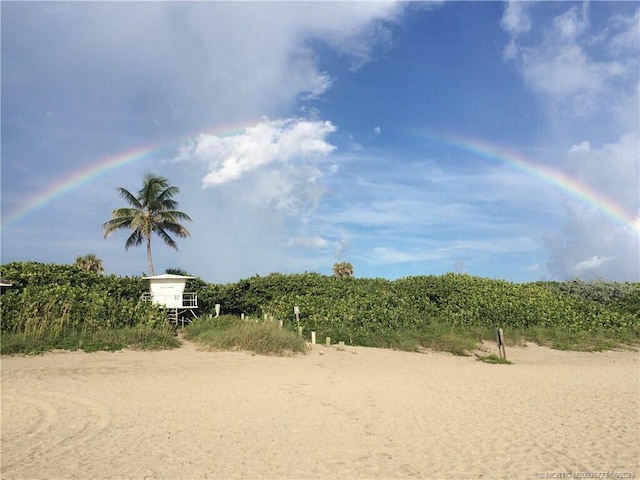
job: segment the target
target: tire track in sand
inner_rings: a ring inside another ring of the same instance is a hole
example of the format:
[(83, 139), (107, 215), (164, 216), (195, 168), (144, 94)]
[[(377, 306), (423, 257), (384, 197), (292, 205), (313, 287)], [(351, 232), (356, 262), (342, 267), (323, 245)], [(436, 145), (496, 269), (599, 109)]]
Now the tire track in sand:
[(14, 468), (19, 465), (23, 468), (25, 463), (38, 464), (43, 462), (47, 464), (56, 463), (67, 454), (79, 451), (86, 446), (87, 442), (103, 432), (109, 427), (111, 420), (111, 410), (104, 404), (88, 398), (68, 395), (57, 391), (46, 392), (16, 391), (15, 395), (3, 394), (3, 401), (13, 403), (21, 423), (12, 422), (10, 415), (3, 418), (2, 441), (3, 445), (13, 444), (11, 449), (3, 448), (2, 476), (9, 475)]

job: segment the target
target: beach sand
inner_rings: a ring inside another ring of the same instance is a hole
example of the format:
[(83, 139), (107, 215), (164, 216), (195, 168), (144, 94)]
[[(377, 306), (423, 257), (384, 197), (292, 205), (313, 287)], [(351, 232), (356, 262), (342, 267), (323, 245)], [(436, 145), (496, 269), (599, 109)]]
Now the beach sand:
[(556, 351), (534, 345), (506, 350), (514, 365), (493, 365), (441, 353), (413, 353), (347, 346), (345, 351), (317, 345), (305, 356), (272, 357), (240, 352), (209, 352), (188, 344), (176, 350), (149, 352), (138, 351), (50, 353), (39, 356), (4, 356), (1, 360), (1, 479), (241, 479), (546, 478), (559, 478), (569, 472), (614, 473), (620, 478), (640, 478), (640, 385), (639, 354), (635, 351), (588, 353)]

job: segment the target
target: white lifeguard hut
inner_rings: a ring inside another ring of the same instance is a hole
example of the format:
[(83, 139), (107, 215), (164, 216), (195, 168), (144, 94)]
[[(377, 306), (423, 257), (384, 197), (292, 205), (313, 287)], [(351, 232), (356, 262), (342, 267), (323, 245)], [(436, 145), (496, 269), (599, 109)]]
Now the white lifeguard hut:
[(0, 294), (2, 294), (5, 290), (6, 289), (12, 287), (13, 285), (11, 282), (2, 278), (0, 278)]
[(193, 292), (185, 292), (186, 281), (195, 277), (170, 274), (154, 275), (144, 278), (149, 281), (150, 290), (142, 295), (142, 300), (149, 301), (167, 310), (169, 321), (177, 327), (181, 322), (183, 329), (186, 322), (189, 323), (196, 317), (195, 311), (198, 307), (197, 302), (197, 293)]

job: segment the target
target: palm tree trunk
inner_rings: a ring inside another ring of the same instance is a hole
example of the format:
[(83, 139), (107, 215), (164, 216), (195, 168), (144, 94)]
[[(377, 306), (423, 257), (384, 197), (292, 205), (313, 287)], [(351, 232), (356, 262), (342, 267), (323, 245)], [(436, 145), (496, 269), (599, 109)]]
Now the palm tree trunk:
[(149, 267), (150, 275), (150, 276), (154, 276), (155, 275), (154, 271), (152, 258), (151, 251), (151, 240), (150, 235), (147, 239), (147, 258)]

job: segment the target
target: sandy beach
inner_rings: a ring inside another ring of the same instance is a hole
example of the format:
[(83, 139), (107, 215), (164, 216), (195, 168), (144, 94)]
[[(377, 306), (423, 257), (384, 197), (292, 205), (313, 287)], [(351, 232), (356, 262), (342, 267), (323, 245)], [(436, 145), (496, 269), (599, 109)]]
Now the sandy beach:
[(640, 375), (638, 351), (621, 351), (598, 353), (562, 352), (533, 345), (506, 350), (514, 365), (492, 365), (441, 353), (420, 354), (369, 348), (348, 348), (344, 351), (317, 345), (305, 356), (270, 357), (241, 352), (208, 352), (189, 344), (175, 350), (152, 352), (49, 353), (41, 356), (2, 356), (1, 479), (229, 479), (558, 478), (595, 478), (596, 472), (607, 474), (598, 478), (638, 478), (640, 474)]

